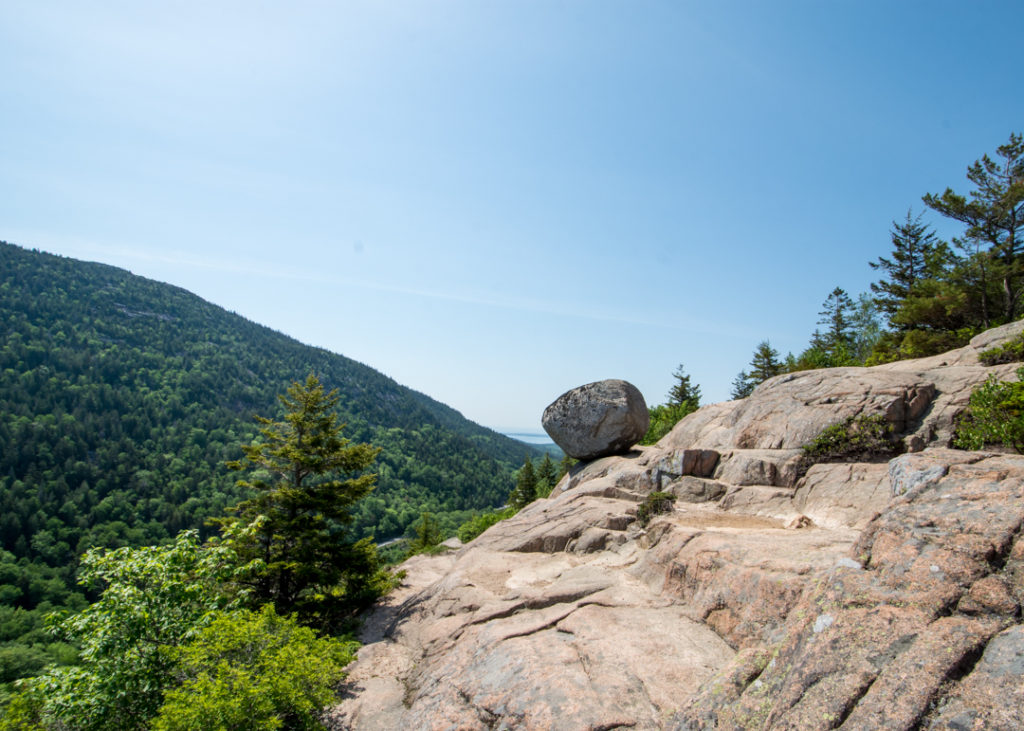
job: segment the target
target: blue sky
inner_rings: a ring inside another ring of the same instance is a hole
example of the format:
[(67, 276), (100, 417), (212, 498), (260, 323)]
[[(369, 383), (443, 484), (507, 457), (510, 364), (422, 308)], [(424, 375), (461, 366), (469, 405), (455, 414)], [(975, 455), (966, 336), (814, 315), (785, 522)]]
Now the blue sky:
[[(269, 2), (49, 2), (5, 0), (0, 12), (0, 239), (77, 258), (106, 262), (170, 283), (301, 340), (357, 359), (462, 411), (467, 417), (498, 429), (538, 429), (542, 408), (568, 388), (605, 377), (635, 382), (652, 405), (663, 401), (680, 362), (710, 401), (727, 399), (732, 380), (765, 337), (782, 353), (804, 349), (826, 295), (837, 285), (856, 296), (875, 278), (867, 262), (889, 252), (889, 227), (928, 192), (964, 191), (966, 165), (1024, 129), (1018, 34), (1024, 11), (1022, 2), (763, 1)], [(956, 230), (928, 215), (942, 234)]]

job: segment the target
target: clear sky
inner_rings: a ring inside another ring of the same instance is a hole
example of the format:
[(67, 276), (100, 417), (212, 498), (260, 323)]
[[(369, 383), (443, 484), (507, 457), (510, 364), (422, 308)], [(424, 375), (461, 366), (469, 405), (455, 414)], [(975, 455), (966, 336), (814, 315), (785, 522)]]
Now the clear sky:
[(1020, 30), (1024, 25), (1024, 2), (810, 0), (673, 2), (577, 0), (304, 2), (143, 2), (4, 0), (0, 8), (0, 239), (68, 256), (109, 263), (172, 284), (304, 341), (357, 359), (499, 430), (538, 430), (542, 408), (570, 387), (604, 378), (625, 378), (639, 387), (651, 405), (663, 402), (680, 362), (710, 401), (727, 399), (732, 381), (765, 337), (783, 353), (805, 348), (826, 295), (837, 285), (856, 296), (876, 277), (866, 262), (889, 253), (889, 228), (928, 192), (964, 191), (966, 165), (1024, 130)]

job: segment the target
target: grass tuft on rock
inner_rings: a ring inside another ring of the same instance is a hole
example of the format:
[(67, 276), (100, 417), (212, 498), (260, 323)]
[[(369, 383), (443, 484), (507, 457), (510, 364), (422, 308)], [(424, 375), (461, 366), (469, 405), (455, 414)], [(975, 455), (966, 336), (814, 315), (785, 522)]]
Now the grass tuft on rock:
[(676, 496), (670, 493), (658, 491), (654, 491), (647, 495), (645, 499), (639, 506), (637, 512), (637, 521), (642, 526), (646, 526), (655, 515), (668, 513), (673, 510)]

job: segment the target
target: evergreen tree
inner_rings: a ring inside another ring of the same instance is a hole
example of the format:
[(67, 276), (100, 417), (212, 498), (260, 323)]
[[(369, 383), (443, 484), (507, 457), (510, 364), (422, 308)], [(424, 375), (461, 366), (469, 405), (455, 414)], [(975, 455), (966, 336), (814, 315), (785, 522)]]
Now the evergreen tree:
[(788, 357), (784, 370), (803, 370), (844, 366), (857, 364), (853, 354), (855, 336), (853, 322), (855, 312), (853, 302), (843, 289), (836, 287), (829, 295), (823, 304), (823, 309), (819, 314), (819, 324), (828, 325), (828, 330), (824, 333), (816, 329), (812, 335), (808, 348), (802, 352), (791, 366)]
[(654, 444), (667, 434), (681, 419), (698, 409), (700, 404), (701, 393), (700, 386), (691, 383), (690, 376), (685, 373), (683, 365), (681, 363), (672, 374), (676, 381), (669, 391), (668, 403), (649, 408), (650, 421), (648, 431), (641, 440), (639, 444), (646, 445)]
[(518, 472), (516, 485), (510, 494), (508, 502), (511, 507), (518, 511), (536, 499), (538, 482), (535, 470), (532, 462), (527, 455), (523, 465)]
[(868, 262), (872, 268), (883, 272), (885, 278), (870, 285), (871, 290), (875, 295), (875, 301), (888, 317), (891, 324), (895, 325), (893, 318), (910, 295), (916, 282), (935, 273), (930, 265), (939, 244), (934, 234), (926, 224), (921, 223), (921, 214), (913, 218), (909, 209), (903, 223), (892, 222), (891, 240), (893, 247), (891, 259), (881, 257), (875, 262)]
[(731, 397), (735, 399), (745, 398), (751, 394), (756, 386), (768, 379), (786, 371), (785, 366), (779, 360), (779, 353), (771, 347), (769, 341), (760, 341), (756, 347), (750, 363), (750, 371), (741, 371), (733, 381)]
[(749, 374), (745, 371), (741, 371), (736, 377), (732, 384), (731, 398), (734, 400), (746, 398), (753, 392), (755, 385), (750, 379)]
[(757, 345), (750, 363), (750, 370), (747, 374), (748, 379), (756, 386), (768, 379), (783, 372), (783, 365), (779, 360), (779, 353), (771, 347), (769, 341), (765, 340)]
[(679, 406), (683, 404), (688, 404), (692, 406), (691, 412), (699, 407), (701, 395), (700, 386), (691, 384), (690, 376), (685, 373), (683, 365), (681, 363), (672, 375), (677, 381), (671, 388), (668, 395), (668, 405), (673, 406)]
[(421, 520), (414, 526), (415, 536), (409, 543), (407, 555), (411, 556), (429, 549), (440, 544), (444, 538), (437, 520), (428, 512), (421, 513)]
[(536, 492), (539, 497), (547, 497), (557, 483), (559, 478), (556, 467), (549, 454), (545, 453), (543, 458), (539, 466), (536, 471), (537, 479), (537, 485)]
[(787, 357), (786, 366), (786, 371), (796, 371), (845, 366), (852, 364), (851, 352), (847, 343), (840, 342), (837, 346), (828, 335), (822, 334), (819, 330), (815, 330), (811, 337), (809, 345), (798, 357), (791, 361)]
[(927, 194), (922, 198), (925, 204), (942, 215), (965, 224), (964, 238), (953, 241), (966, 251), (976, 251), (973, 258), (983, 260), (976, 263), (985, 278), (997, 282), (999, 293), (990, 310), (987, 290), (982, 287), (982, 327), (989, 327), (997, 321), (1006, 322), (1016, 319), (1022, 312), (1022, 280), (1024, 276), (1024, 137), (1020, 134), (1011, 134), (1008, 143), (997, 148), (995, 161), (986, 154), (968, 168), (967, 178), (975, 186), (967, 198), (948, 188), (940, 195)]
[(812, 342), (812, 346), (821, 346), (834, 353), (839, 349), (848, 347), (852, 338), (852, 332), (851, 319), (853, 311), (853, 303), (848, 294), (841, 287), (836, 287), (827, 297), (819, 314), (818, 324), (827, 326), (828, 330), (822, 337), (816, 331), (815, 335), (820, 338), (820, 342)]
[[(378, 570), (373, 544), (368, 539), (352, 544), (343, 528), (350, 522), (352, 505), (374, 490), (376, 475), (364, 472), (373, 462), (379, 450), (367, 444), (353, 444), (341, 435), (344, 425), (338, 424), (335, 408), (339, 400), (335, 390), (326, 394), (318, 378), (311, 373), (303, 384), (294, 382), (280, 399), (285, 411), (282, 422), (257, 416), (263, 439), (242, 448), (248, 463), (255, 468), (248, 480), (239, 480), (239, 486), (256, 491), (254, 496), (236, 506), (237, 520), (255, 527), (250, 540), (239, 545), (243, 558), (261, 560), (264, 566), (255, 579), (254, 598), (258, 603), (273, 603), (281, 615), (298, 611), (305, 619), (327, 622), (339, 611), (350, 610), (367, 599), (368, 587)], [(247, 466), (241, 461), (228, 463), (232, 469), (241, 470)]]

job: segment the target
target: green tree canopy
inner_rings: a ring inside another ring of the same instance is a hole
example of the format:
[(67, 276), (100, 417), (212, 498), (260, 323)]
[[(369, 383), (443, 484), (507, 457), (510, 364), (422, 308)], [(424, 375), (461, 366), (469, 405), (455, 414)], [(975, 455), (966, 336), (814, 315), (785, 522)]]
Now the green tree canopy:
[(853, 364), (863, 364), (871, 354), (876, 344), (887, 334), (882, 321), (881, 311), (874, 297), (862, 292), (856, 299), (850, 319), (852, 330), (850, 349), (850, 354)]
[(241, 608), (238, 584), (255, 566), (241, 564), (234, 548), (238, 536), (233, 528), (224, 539), (200, 544), (195, 531), (181, 532), (170, 546), (91, 551), (82, 558), (83, 582), (98, 582), (103, 588), (99, 599), (82, 612), (57, 622), (56, 630), (82, 646), (79, 666), (50, 668), (39, 677), (29, 679), (0, 716), (1, 731), (141, 731), (145, 729), (320, 729), (319, 717), (324, 707), (336, 701), (334, 686), (344, 676), (343, 667), (353, 659), (357, 642), (317, 637), (311, 629), (298, 626), (295, 617), (280, 618), (268, 604), (258, 613)]
[(221, 611), (233, 607), (239, 599), (226, 589), (250, 569), (240, 564), (231, 541), (201, 545), (194, 530), (180, 533), (168, 546), (88, 551), (81, 559), (81, 582), (103, 587), (99, 600), (82, 611), (57, 623), (55, 629), (62, 636), (81, 645), (81, 665), (54, 669), (32, 682), (23, 699), (35, 700), (33, 710), (46, 728), (104, 731), (111, 729), (146, 729), (162, 703), (165, 690), (173, 684), (174, 649), (185, 644)]
[(770, 344), (769, 340), (763, 340), (756, 347), (750, 365), (748, 376), (755, 384), (759, 384), (770, 378), (783, 372), (783, 365), (779, 358), (779, 353)]
[[(966, 177), (974, 186), (965, 197), (948, 188), (941, 194), (927, 194), (922, 199), (928, 207), (946, 217), (964, 223), (965, 229), (962, 239), (953, 241), (978, 258), (979, 274), (984, 279), (979, 284), (982, 295), (981, 326), (986, 328), (997, 322), (1007, 322), (1017, 318), (1022, 312), (1022, 293), (1021, 280), (1024, 275), (1024, 157), (1024, 136), (1012, 133), (1008, 142), (996, 149), (996, 160), (986, 154), (969, 166)], [(990, 278), (999, 284), (998, 300), (990, 303), (986, 283)]]
[(304, 383), (294, 382), (280, 398), (285, 413), (280, 422), (258, 416), (262, 438), (243, 448), (246, 461), (228, 463), (233, 470), (251, 469), (249, 478), (238, 481), (241, 487), (253, 490), (256, 495), (236, 506), (236, 520), (254, 526), (250, 539), (239, 547), (244, 557), (262, 561), (263, 568), (254, 581), (254, 598), (258, 603), (272, 602), (280, 613), (298, 612), (309, 621), (329, 621), (328, 616), (351, 607), (377, 569), (372, 543), (365, 539), (353, 545), (345, 531), (354, 504), (374, 490), (376, 475), (367, 472), (379, 450), (367, 444), (353, 444), (344, 437), (335, 410), (338, 400), (336, 391), (326, 392), (317, 377), (311, 373)]
[(0, 698), (6, 682), (39, 672), (46, 664), (74, 659), (73, 649), (45, 633), (43, 618), (55, 606), (79, 610), (96, 597), (77, 586), (78, 557), (91, 547), (147, 546), (169, 542), (182, 529), (197, 529), (202, 539), (216, 533), (209, 521), (248, 497), (225, 464), (243, 457), (241, 447), (258, 437), (252, 414), (280, 416), (278, 394), (313, 369), (327, 388), (339, 387), (339, 416), (346, 438), (383, 448), (372, 470), (380, 472), (374, 492), (351, 507), (350, 537), (383, 540), (404, 535), (426, 509), (447, 531), (469, 515), (504, 504), (525, 450), (538, 460), (543, 452), (469, 422), (456, 411), (348, 358), (309, 346), (215, 306), (179, 288), (149, 280), (114, 267), (51, 255), (0, 242), (0, 556)]
[(742, 399), (748, 397), (753, 391), (756, 385), (750, 379), (749, 374), (745, 371), (741, 371), (734, 379), (731, 385), (731, 399)]
[(299, 626), (293, 617), (280, 617), (267, 605), (259, 613), (242, 610), (221, 614), (207, 627), (199, 631), (193, 641), (175, 651), (177, 686), (168, 691), (153, 725), (154, 731), (194, 731), (198, 729), (257, 729), (308, 730), (325, 728), (319, 718), (324, 708), (337, 701), (334, 688), (345, 676), (344, 667), (355, 658), (357, 643), (328, 637), (319, 637), (309, 628)]

